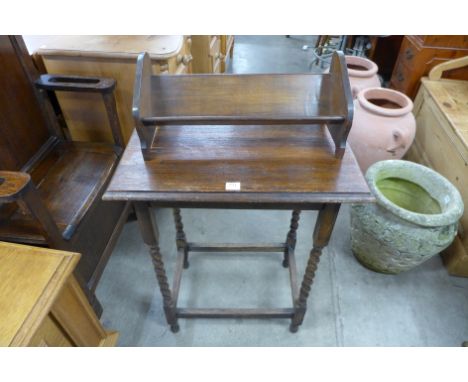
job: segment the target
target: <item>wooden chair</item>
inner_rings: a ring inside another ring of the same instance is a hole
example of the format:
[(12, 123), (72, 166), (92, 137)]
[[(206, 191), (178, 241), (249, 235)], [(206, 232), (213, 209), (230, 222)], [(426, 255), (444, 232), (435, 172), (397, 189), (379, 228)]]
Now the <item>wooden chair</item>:
[[(120, 157), (123, 143), (113, 92), (116, 82), (112, 79), (45, 75), (39, 75), (21, 37), (13, 36), (0, 36), (0, 240), (81, 252), (82, 257), (75, 272), (86, 292), (91, 304), (99, 315), (102, 310), (94, 292), (115, 243), (126, 220), (129, 209), (128, 204), (120, 202), (103, 202), (101, 197)], [(115, 144), (89, 142), (75, 142), (68, 138), (68, 133), (55, 112), (51, 101), (55, 91), (97, 92), (102, 94)]]

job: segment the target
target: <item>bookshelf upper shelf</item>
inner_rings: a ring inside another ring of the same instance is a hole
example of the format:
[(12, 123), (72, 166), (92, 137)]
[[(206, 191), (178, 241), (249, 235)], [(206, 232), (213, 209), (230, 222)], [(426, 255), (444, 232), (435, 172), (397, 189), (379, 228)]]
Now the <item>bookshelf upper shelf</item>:
[(337, 103), (330, 102), (333, 77), (329, 74), (322, 75), (312, 74), (264, 74), (242, 75), (156, 75), (151, 77), (151, 106), (148, 115), (141, 115), (142, 122), (146, 125), (185, 124), (201, 124), (313, 124), (322, 122), (335, 123), (343, 122), (346, 117)]
[(353, 116), (353, 103), (344, 55), (340, 52), (335, 52), (332, 59), (329, 73), (317, 74), (306, 73), (296, 74), (267, 74), (217, 75), (211, 74), (191, 75), (153, 75), (150, 57), (146, 52), (138, 56), (133, 101), (133, 115), (145, 159), (152, 159), (156, 154), (157, 128), (166, 125), (300, 125), (326, 125), (333, 139), (335, 146), (335, 155), (339, 158), (343, 156)]

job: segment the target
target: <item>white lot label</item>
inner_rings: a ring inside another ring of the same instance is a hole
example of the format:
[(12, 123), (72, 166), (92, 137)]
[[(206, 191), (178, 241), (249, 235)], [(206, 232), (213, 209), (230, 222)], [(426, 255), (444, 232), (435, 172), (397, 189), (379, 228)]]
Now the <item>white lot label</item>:
[(227, 182), (226, 181), (225, 186), (226, 191), (240, 191), (241, 187), (241, 183), (239, 182)]

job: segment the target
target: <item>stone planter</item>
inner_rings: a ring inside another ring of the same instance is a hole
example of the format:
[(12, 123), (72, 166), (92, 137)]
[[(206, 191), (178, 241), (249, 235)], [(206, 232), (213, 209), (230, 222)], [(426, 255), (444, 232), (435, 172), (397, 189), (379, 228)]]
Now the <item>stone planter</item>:
[(358, 204), (351, 207), (351, 242), (354, 255), (364, 266), (378, 272), (394, 274), (409, 270), (442, 251), (452, 242), (457, 232), (458, 220), (463, 212), (463, 202), (457, 189), (446, 179), (435, 171), (416, 163), (399, 160), (387, 160), (376, 163), (369, 168), (366, 174), (366, 180), (378, 203)]
[(413, 105), (412, 101), (404, 94), (395, 90), (380, 88), (369, 88), (360, 91), (354, 103), (355, 108), (352, 127), (350, 131), (348, 139), (363, 173), (365, 173), (370, 165), (378, 161), (389, 159), (401, 159), (413, 142), (416, 130), (416, 122), (412, 113)]
[(376, 87), (380, 87), (381, 85), (380, 81), (377, 74), (378, 70), (378, 66), (372, 61), (368, 59), (362, 57), (354, 56), (345, 56), (348, 72), (353, 98), (355, 98), (360, 91), (367, 88)]

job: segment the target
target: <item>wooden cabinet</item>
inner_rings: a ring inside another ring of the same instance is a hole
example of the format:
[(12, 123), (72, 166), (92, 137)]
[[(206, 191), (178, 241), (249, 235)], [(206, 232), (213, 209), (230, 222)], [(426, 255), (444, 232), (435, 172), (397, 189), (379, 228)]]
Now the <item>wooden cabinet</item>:
[(77, 253), (54, 250), (0, 242), (0, 346), (112, 346), (116, 344), (118, 337), (118, 333), (114, 331), (107, 331), (103, 328), (72, 273), (80, 257)]
[[(117, 84), (115, 93), (123, 136), (126, 144), (134, 127), (132, 115), (132, 99), (135, 69), (137, 55), (142, 52), (149, 52), (154, 73), (162, 73), (183, 74), (191, 72), (191, 65), (190, 40), (181, 36), (23, 36), (30, 53), (34, 55), (36, 60), (48, 73), (107, 77), (117, 79)], [(106, 115), (105, 110), (91, 95), (71, 94), (58, 94), (60, 105), (69, 129), (73, 139), (84, 141), (113, 141), (106, 124)]]
[[(405, 157), (407, 159), (429, 166), (447, 178), (459, 190), (465, 205), (465, 211), (460, 221), (459, 231), (453, 243), (443, 254), (444, 262), (450, 274), (468, 277), (468, 208), (468, 175), (467, 171), (468, 161), (468, 81), (446, 79), (432, 80), (423, 77), (422, 83), (415, 101), (414, 109), (417, 125), (415, 141)], [(468, 65), (468, 57), (466, 57), (466, 65)], [(468, 71), (468, 67), (464, 68)]]
[[(448, 60), (468, 55), (468, 36), (452, 36), (429, 35), (425, 36), (405, 36), (401, 45), (397, 61), (394, 68), (390, 82), (390, 87), (406, 94), (414, 99), (419, 87), (421, 77), (426, 76), (434, 66)], [(461, 79), (468, 80), (468, 74), (462, 70), (449, 72), (446, 78)]]
[(225, 73), (229, 61), (232, 57), (234, 42), (234, 36), (228, 35), (194, 35), (190, 37), (192, 45), (191, 50), (193, 58), (193, 73)]

